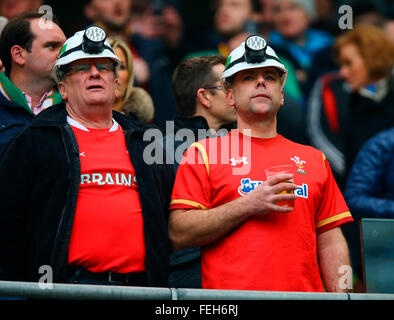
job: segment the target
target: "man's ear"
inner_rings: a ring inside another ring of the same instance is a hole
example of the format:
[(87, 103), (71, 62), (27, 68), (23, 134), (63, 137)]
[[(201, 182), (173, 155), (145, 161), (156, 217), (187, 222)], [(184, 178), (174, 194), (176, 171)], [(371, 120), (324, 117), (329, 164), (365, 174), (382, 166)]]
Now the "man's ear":
[(226, 97), (227, 103), (231, 106), (235, 106), (234, 93), (232, 88), (231, 88), (226, 91)]
[(20, 66), (24, 66), (25, 64), (25, 53), (27, 50), (18, 45), (14, 45), (13, 47), (12, 45), (10, 52), (12, 61)]
[(206, 107), (210, 107), (210, 101), (207, 92), (207, 90), (203, 88), (199, 88), (197, 91), (196, 96), (197, 100), (204, 106)]
[(67, 93), (65, 87), (65, 85), (63, 81), (60, 81), (58, 84), (59, 93), (60, 93), (64, 101), (68, 100), (67, 99)]

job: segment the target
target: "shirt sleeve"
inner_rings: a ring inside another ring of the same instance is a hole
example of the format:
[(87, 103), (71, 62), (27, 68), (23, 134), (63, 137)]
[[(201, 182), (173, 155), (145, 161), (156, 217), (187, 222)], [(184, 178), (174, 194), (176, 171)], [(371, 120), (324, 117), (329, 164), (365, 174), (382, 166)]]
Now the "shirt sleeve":
[(340, 225), (350, 222), (354, 221), (349, 210), (347, 205), (339, 189), (333, 176), (331, 168), (329, 163), (323, 153), (323, 160), (324, 168), (326, 172), (326, 179), (324, 189), (322, 195), (322, 200), (318, 211), (315, 216), (316, 222), (316, 226), (317, 234), (319, 234), (332, 229)]
[(177, 171), (170, 206), (170, 210), (179, 209), (207, 209), (211, 207), (210, 195), (211, 195), (209, 176), (209, 165), (208, 156), (205, 148), (202, 144), (197, 142), (191, 145), (186, 152)]

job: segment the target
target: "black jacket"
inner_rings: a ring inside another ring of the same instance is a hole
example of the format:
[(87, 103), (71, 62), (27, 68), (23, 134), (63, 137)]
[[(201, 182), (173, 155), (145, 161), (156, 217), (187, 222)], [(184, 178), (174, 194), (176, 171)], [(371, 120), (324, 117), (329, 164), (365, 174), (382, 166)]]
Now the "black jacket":
[[(211, 132), (208, 132), (209, 128), (207, 120), (202, 116), (184, 117), (177, 115), (174, 120), (174, 128), (167, 128), (166, 135), (164, 138), (163, 145), (167, 152), (167, 155), (171, 157), (171, 164), (172, 162), (175, 174), (182, 159), (183, 154), (191, 144), (201, 139), (215, 136), (217, 134), (222, 135), (227, 131), (228, 132), (236, 127), (236, 123), (225, 125), (220, 128), (217, 133), (215, 131)], [(188, 129), (185, 131), (182, 129)]]
[[(202, 133), (209, 131), (208, 121), (204, 117), (200, 116), (187, 117), (175, 116), (174, 127), (174, 132), (167, 132), (164, 141), (164, 147), (167, 148), (167, 153), (172, 155), (174, 164), (173, 168), (176, 173), (181, 159), (176, 157), (182, 154), (192, 143), (204, 138), (209, 138)], [(177, 285), (183, 287), (190, 287), (201, 288), (201, 275), (199, 271), (197, 275), (194, 265), (200, 265), (200, 247), (193, 247), (175, 251), (170, 255), (170, 266), (174, 267), (174, 272), (170, 278), (170, 285)], [(217, 134), (223, 134), (227, 131), (228, 132), (235, 127), (235, 123), (221, 127), (226, 130), (222, 131), (218, 130)], [(183, 134), (175, 139), (177, 133), (184, 129), (188, 129), (188, 132), (184, 131)], [(178, 273), (183, 270), (183, 274), (180, 279), (174, 275)], [(199, 130), (202, 130), (201, 135), (203, 136), (199, 137)], [(182, 153), (179, 152), (178, 148), (181, 148)], [(180, 142), (178, 138), (183, 138)]]
[(30, 124), (34, 116), (35, 115), (22, 106), (12, 101), (7, 100), (0, 92), (0, 152), (10, 140), (22, 130)]
[[(187, 118), (179, 116), (175, 116), (174, 125), (174, 132), (167, 133), (164, 140), (164, 148), (168, 148), (167, 153), (172, 155), (173, 164), (175, 175), (181, 160), (176, 158), (176, 154), (177, 148), (183, 146), (184, 152), (193, 142), (198, 141), (198, 129), (208, 130), (209, 128), (207, 121), (203, 116), (195, 116)], [(200, 264), (200, 247), (193, 247), (191, 248), (186, 248), (182, 250), (173, 251), (170, 257), (170, 266), (173, 266), (191, 262), (191, 261)], [(187, 136), (183, 137), (182, 141), (175, 140), (176, 133), (182, 129), (189, 129)], [(191, 143), (187, 143), (188, 140)], [(200, 283), (199, 287), (201, 287)]]
[[(64, 105), (60, 104), (44, 111), (35, 118), (30, 126), (20, 133), (5, 149), (0, 161), (0, 262), (10, 280), (29, 281), (37, 281), (43, 275), (38, 272), (41, 265), (52, 266), (54, 282), (62, 282), (66, 280), (68, 265), (68, 248), (76, 205), (80, 178), (80, 165), (78, 145), (72, 129), (67, 123), (66, 118), (67, 114)], [(168, 210), (174, 177), (172, 167), (164, 164), (147, 165), (143, 157), (144, 149), (149, 142), (143, 142), (143, 135), (148, 127), (133, 121), (114, 111), (113, 117), (123, 128), (130, 157), (136, 175), (143, 214), (146, 255), (146, 268), (149, 286), (167, 286), (168, 262), (170, 251), (170, 243), (168, 237)]]

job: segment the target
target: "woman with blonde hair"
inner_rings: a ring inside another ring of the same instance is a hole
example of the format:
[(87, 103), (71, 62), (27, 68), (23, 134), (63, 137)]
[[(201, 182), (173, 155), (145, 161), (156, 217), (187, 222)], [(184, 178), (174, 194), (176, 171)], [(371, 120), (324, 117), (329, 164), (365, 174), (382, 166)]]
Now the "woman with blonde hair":
[(338, 72), (327, 74), (320, 78), (315, 84), (309, 100), (307, 120), (310, 142), (325, 153), (339, 181), (343, 187), (353, 161), (362, 144), (371, 137), (380, 131), (391, 127), (394, 122), (394, 79), (393, 75), (394, 53), (394, 45), (384, 31), (374, 25), (360, 24), (354, 28), (343, 33), (336, 38), (333, 48), (334, 59), (339, 65)]
[(123, 40), (115, 38), (107, 38), (110, 44), (114, 50), (115, 54), (120, 58), (121, 62), (118, 71), (118, 85), (116, 89), (116, 98), (113, 109), (123, 113), (127, 116), (131, 117), (145, 123), (152, 123), (154, 116), (154, 105), (151, 96), (142, 88), (134, 86), (133, 59), (132, 54), (128, 46)]
[[(372, 25), (360, 24), (353, 29), (345, 32), (336, 38), (333, 49), (334, 57), (339, 66), (338, 72), (324, 75), (316, 82), (311, 94), (308, 107), (307, 126), (311, 144), (323, 151), (329, 161), (339, 186), (344, 190), (351, 180), (348, 176), (357, 154), (366, 141), (380, 132), (393, 126), (394, 122), (394, 78), (393, 73), (394, 53), (393, 44), (383, 30)], [(361, 247), (358, 223), (348, 226), (343, 230), (348, 242), (352, 263), (354, 279), (354, 288), (357, 293), (363, 286), (361, 256)], [(353, 208), (348, 203), (351, 213)]]
[(366, 24), (361, 24), (355, 28), (339, 36), (336, 40), (334, 46), (334, 56), (340, 67), (340, 74), (346, 81), (350, 87), (350, 91), (356, 91), (361, 89), (366, 86), (375, 84), (379, 86), (380, 81), (386, 82), (390, 79), (394, 62), (394, 45), (390, 40), (384, 31), (375, 26)]

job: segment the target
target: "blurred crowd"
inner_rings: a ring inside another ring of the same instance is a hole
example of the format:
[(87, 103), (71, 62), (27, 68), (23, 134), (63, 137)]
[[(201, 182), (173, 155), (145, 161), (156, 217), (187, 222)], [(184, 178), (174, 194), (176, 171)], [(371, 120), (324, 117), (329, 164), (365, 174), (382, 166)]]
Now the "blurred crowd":
[[(103, 27), (107, 32), (111, 45), (120, 59), (118, 97), (114, 108), (142, 122), (154, 124), (165, 133), (166, 121), (174, 120), (179, 114), (173, 88), (173, 75), (177, 66), (187, 58), (219, 54), (225, 57), (251, 34), (258, 33), (263, 35), (289, 71), (285, 88), (285, 101), (278, 114), (278, 132), (293, 141), (314, 146), (322, 151), (330, 162), (334, 175), (356, 221), (362, 218), (394, 218), (394, 189), (390, 182), (394, 176), (394, 75), (393, 71), (394, 53), (394, 3), (389, 0), (202, 0), (197, 1), (163, 0), (88, 0), (69, 3), (57, 1), (31, 0), (0, 0), (0, 29), (18, 15), (28, 11), (52, 12), (57, 18), (66, 38), (92, 23)], [(360, 244), (358, 226), (354, 224), (344, 229), (349, 244), (354, 271), (357, 277), (362, 278)], [(1, 138), (7, 125), (7, 118), (0, 120), (0, 151), (7, 141)]]

